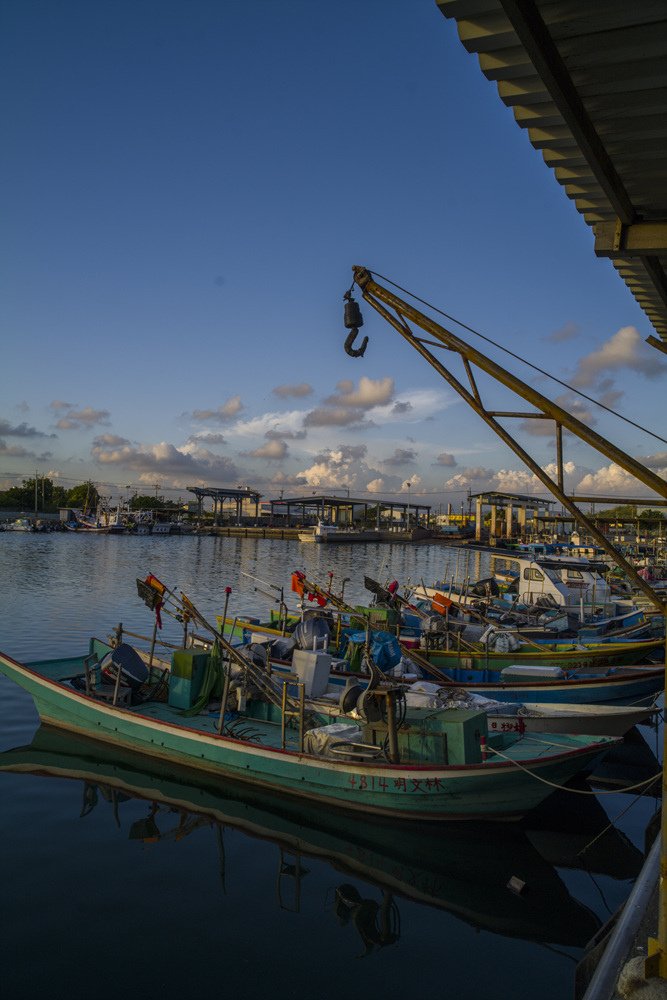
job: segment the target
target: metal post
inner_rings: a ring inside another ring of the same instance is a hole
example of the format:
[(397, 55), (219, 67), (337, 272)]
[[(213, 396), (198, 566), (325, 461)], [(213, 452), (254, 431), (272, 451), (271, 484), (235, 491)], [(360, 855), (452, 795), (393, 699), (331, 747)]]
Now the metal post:
[(387, 711), (387, 720), (389, 747), (389, 758), (391, 763), (398, 764), (400, 760), (397, 735), (396, 718), (394, 695), (394, 690), (389, 690), (385, 692)]
[(156, 616), (154, 623), (149, 656), (149, 684), (152, 683), (153, 667), (153, 659), (156, 642), (158, 624)]
[[(665, 764), (667, 757), (667, 726), (663, 726), (663, 755), (662, 788), (661, 835), (658, 921), (658, 936), (657, 941), (649, 937), (647, 966), (658, 964), (657, 974), (663, 979), (667, 979), (667, 827), (667, 770)], [(667, 704), (667, 667), (666, 665), (664, 703)], [(667, 623), (667, 601), (663, 607), (664, 619)], [(667, 631), (665, 641), (665, 662), (667, 666)]]
[(221, 633), (224, 638), (224, 635), (226, 624), (228, 606), (232, 588), (228, 586), (225, 589), (225, 601), (223, 613), (223, 620), (221, 629)]
[[(218, 731), (220, 735), (222, 735), (224, 726), (224, 718), (226, 711), (228, 701), (231, 675), (231, 660), (223, 661), (223, 669), (225, 669), (225, 677), (223, 687), (218, 724)], [(225, 667), (225, 661), (226, 663), (226, 670)]]
[(115, 683), (112, 704), (116, 707), (119, 690), (121, 674), (121, 668), (118, 664)]

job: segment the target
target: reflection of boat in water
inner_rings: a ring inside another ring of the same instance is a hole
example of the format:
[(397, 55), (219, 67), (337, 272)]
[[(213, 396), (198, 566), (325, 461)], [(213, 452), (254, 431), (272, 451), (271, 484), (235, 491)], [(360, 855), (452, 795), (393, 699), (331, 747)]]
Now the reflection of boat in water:
[[(576, 795), (566, 792), (556, 792), (528, 817), (521, 825), (531, 843), (548, 863), (561, 868), (582, 870), (594, 875), (604, 875), (617, 880), (636, 880), (645, 861), (644, 854), (624, 833), (611, 823), (609, 817), (597, 797), (589, 795)], [(571, 787), (589, 791), (590, 778), (585, 782), (571, 782)]]
[[(345, 876), (336, 892), (334, 911), (338, 921), (355, 925), (367, 949), (396, 940), (395, 897), (402, 897), (447, 911), (475, 927), (506, 936), (564, 946), (583, 947), (601, 925), (596, 915), (571, 895), (553, 867), (543, 859), (518, 826), (502, 824), (460, 824), (434, 829), (427, 824), (396, 825), (375, 820), (353, 817), (207, 775), (155, 759), (150, 761), (136, 754), (43, 726), (29, 745), (0, 753), (0, 771), (66, 778), (84, 782), (85, 814), (103, 799), (110, 800), (117, 818), (127, 797), (147, 800), (146, 819), (131, 824), (130, 837), (152, 842), (168, 837), (178, 837), (209, 821), (274, 843), (280, 848), (280, 878), (305, 872), (301, 857), (324, 860)], [(383, 893), (382, 903), (369, 902), (367, 892), (349, 884), (352, 877), (362, 879)], [(511, 891), (510, 879), (525, 884), (524, 892)], [(294, 854), (298, 862), (291, 866), (285, 864), (285, 852)]]
[[(614, 789), (620, 792), (627, 790), (637, 794), (660, 796), (662, 792), (661, 765), (655, 753), (651, 748), (640, 729), (636, 728), (629, 731), (623, 740), (611, 748), (609, 759), (595, 763), (589, 782), (596, 787), (604, 789)], [(647, 783), (644, 788), (636, 787), (643, 782)], [(642, 727), (645, 732), (652, 732), (646, 727)], [(650, 783), (650, 778), (656, 778), (654, 782)]]

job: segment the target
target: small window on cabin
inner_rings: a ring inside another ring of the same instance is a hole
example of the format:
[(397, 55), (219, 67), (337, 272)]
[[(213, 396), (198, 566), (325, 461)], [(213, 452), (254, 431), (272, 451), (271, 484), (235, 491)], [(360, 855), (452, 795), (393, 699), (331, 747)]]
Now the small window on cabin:
[(583, 575), (580, 571), (573, 569), (567, 569), (567, 578), (574, 580), (583, 580)]
[(524, 568), (524, 579), (535, 581), (544, 581), (544, 576), (542, 572), (537, 569), (533, 568)]

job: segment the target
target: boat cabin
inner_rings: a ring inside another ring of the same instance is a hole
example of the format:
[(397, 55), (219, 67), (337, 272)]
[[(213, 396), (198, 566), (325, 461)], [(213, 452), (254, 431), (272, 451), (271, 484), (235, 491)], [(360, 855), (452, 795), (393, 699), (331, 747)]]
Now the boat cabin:
[(559, 606), (578, 612), (582, 606), (588, 611), (594, 608), (614, 610), (615, 603), (609, 586), (603, 574), (607, 567), (602, 563), (580, 558), (551, 555), (534, 558), (505, 554), (492, 557), (492, 572), (497, 579), (506, 585), (503, 596), (506, 600), (527, 605)]

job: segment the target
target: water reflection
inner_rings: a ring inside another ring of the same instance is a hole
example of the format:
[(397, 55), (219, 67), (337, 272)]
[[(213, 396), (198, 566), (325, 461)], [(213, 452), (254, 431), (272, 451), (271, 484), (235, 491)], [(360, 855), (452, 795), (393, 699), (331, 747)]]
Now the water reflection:
[[(661, 735), (659, 727), (646, 726), (635, 727), (627, 733), (622, 743), (613, 747), (605, 758), (597, 764), (590, 780), (594, 787), (606, 790), (630, 791), (647, 796), (660, 797), (662, 792), (661, 767), (658, 757), (659, 750), (658, 745)], [(656, 745), (654, 750), (649, 744), (649, 740)], [(650, 783), (651, 777), (657, 779)]]
[[(566, 790), (554, 794), (521, 822), (529, 840), (545, 860), (557, 867), (587, 872), (593, 875), (604, 875), (618, 881), (636, 880), (644, 861), (644, 855), (628, 836), (613, 824), (597, 798), (590, 794), (574, 795)], [(570, 787), (590, 791), (591, 776), (585, 781), (571, 782)]]
[[(407, 899), (450, 912), (476, 929), (550, 945), (583, 947), (600, 926), (600, 920), (589, 908), (571, 896), (552, 863), (543, 856), (522, 828), (509, 824), (391, 825), (358, 819), (241, 786), (100, 744), (42, 725), (30, 744), (0, 753), (0, 771), (71, 779), (82, 782), (81, 821), (102, 809), (110, 811), (110, 819), (120, 827), (127, 825), (129, 839), (147, 845), (178, 842), (205, 826), (218, 838), (221, 885), (225, 886), (225, 835), (230, 829), (271, 842), (277, 847), (274, 879), (277, 906), (299, 911), (301, 898), (308, 887), (308, 858), (327, 862), (337, 874), (331, 910), (338, 924), (355, 930), (361, 939), (363, 956), (397, 942), (401, 934), (400, 899)], [(127, 824), (122, 813), (130, 801), (136, 806)], [(137, 799), (145, 801), (145, 812), (136, 819)], [(349, 883), (351, 878), (363, 881), (363, 887)]]

